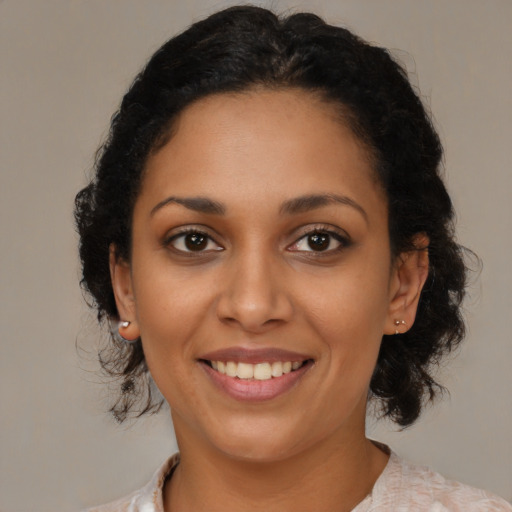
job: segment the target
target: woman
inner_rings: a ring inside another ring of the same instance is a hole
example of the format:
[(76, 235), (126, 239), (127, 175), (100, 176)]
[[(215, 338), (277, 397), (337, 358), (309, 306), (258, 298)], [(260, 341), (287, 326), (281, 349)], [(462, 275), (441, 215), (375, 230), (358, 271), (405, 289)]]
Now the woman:
[(370, 402), (403, 427), (412, 424), (439, 388), (432, 376), (432, 365), (459, 344), (465, 332), (459, 309), (464, 294), (465, 272), (462, 251), (453, 239), (452, 204), (438, 173), (443, 149), (424, 109), (401, 68), (383, 49), (372, 47), (344, 29), (332, 27), (310, 13), (280, 18), (266, 10), (250, 6), (224, 10), (196, 24), (157, 51), (125, 96), (99, 158), (93, 182), (77, 195), (76, 212), (85, 289), (93, 296), (100, 319), (114, 323), (113, 352), (101, 359), (106, 370), (122, 379), (120, 398), (111, 410), (120, 422), (131, 412), (142, 414), (161, 408), (151, 391), (153, 380), (170, 406), (180, 454), (172, 457), (145, 488), (120, 501), (94, 510), (180, 511), (213, 510), (345, 511), (390, 510), (512, 510), (503, 500), (403, 462), (386, 447), (365, 438), (365, 414)]

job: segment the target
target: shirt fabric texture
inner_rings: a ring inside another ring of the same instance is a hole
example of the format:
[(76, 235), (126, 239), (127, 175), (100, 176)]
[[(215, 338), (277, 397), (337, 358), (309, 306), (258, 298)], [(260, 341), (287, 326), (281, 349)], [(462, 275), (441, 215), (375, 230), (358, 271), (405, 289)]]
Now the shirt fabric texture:
[[(371, 493), (351, 511), (354, 512), (478, 512), (485, 511), (512, 512), (512, 505), (501, 498), (490, 493), (455, 481), (451, 481), (426, 467), (414, 465), (401, 458), (393, 452), (390, 452), (390, 458), (384, 470), (375, 483)], [(164, 512), (162, 492), (164, 484), (179, 462), (179, 454), (175, 454), (163, 464), (147, 485), (124, 498), (106, 505), (91, 508), (84, 512)]]

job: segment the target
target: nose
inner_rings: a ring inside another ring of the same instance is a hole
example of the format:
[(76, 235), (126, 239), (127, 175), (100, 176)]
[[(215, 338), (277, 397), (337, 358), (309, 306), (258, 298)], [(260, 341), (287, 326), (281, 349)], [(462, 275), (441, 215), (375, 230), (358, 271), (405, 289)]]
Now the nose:
[(260, 254), (254, 253), (250, 254), (241, 254), (230, 261), (227, 267), (222, 289), (217, 305), (217, 316), (224, 323), (236, 325), (247, 332), (256, 333), (263, 333), (279, 325), (289, 322), (293, 314), (293, 307), (290, 295), (286, 290), (286, 276), (276, 263)]

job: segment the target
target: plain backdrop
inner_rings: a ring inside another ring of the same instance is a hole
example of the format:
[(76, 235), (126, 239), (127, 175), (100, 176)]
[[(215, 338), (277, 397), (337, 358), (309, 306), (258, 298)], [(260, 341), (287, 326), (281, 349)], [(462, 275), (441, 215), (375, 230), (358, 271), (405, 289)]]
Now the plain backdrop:
[[(105, 413), (109, 396), (95, 371), (95, 346), (100, 335), (78, 289), (79, 272), (72, 212), (74, 195), (86, 182), (96, 149), (107, 132), (109, 121), (129, 83), (148, 57), (167, 39), (200, 18), (235, 2), (198, 0), (0, 0), (1, 237), (1, 323), (0, 370), (1, 429), (0, 450), (0, 509), (5, 512), (66, 512), (113, 499), (142, 485), (163, 460), (176, 449), (168, 413), (121, 428)], [(441, 372), (441, 379), (452, 392), (441, 404), (425, 413), (418, 425), (402, 433), (387, 424), (369, 425), (370, 436), (390, 444), (400, 455), (432, 467), (446, 475), (512, 499), (512, 399), (510, 362), (512, 358), (512, 207), (512, 162), (511, 97), (512, 3), (508, 0), (320, 0), (307, 2), (281, 1), (255, 3), (279, 10), (312, 10), (333, 23), (347, 26), (369, 40), (393, 49), (396, 56), (405, 64), (433, 113), (446, 149), (445, 165), (448, 185), (458, 212), (458, 238), (480, 256), (485, 264), (466, 304), (469, 333), (463, 349)]]

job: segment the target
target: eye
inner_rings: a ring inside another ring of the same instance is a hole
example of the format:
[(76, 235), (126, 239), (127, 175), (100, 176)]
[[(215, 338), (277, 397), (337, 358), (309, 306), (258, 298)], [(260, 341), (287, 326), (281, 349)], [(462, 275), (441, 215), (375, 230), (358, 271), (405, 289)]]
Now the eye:
[(303, 236), (287, 249), (291, 251), (312, 252), (316, 252), (318, 253), (335, 251), (347, 246), (349, 243), (347, 238), (335, 232), (323, 230), (315, 230)]
[(176, 250), (183, 253), (220, 251), (224, 248), (220, 246), (207, 234), (197, 230), (189, 230), (172, 236), (167, 240), (166, 245), (170, 245)]

